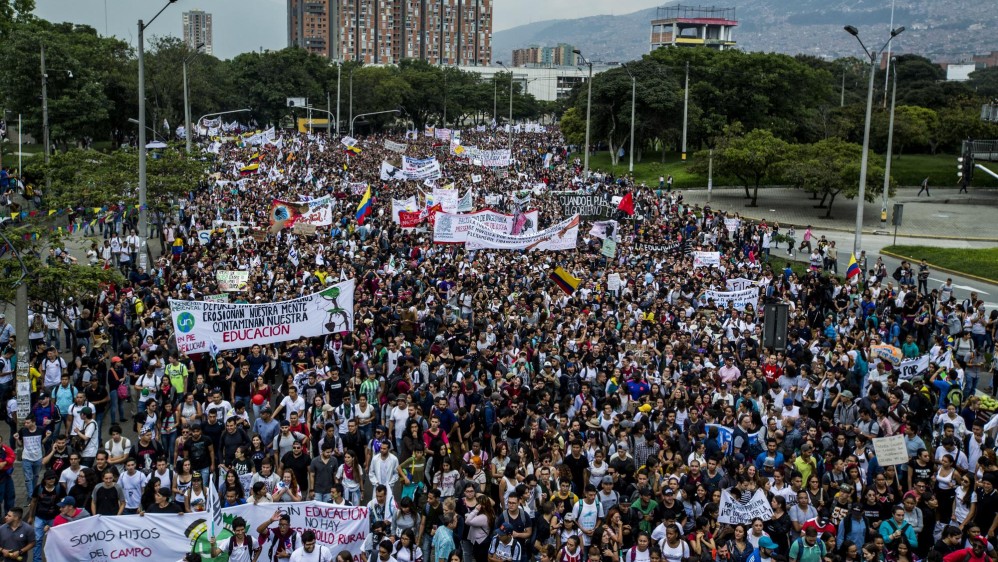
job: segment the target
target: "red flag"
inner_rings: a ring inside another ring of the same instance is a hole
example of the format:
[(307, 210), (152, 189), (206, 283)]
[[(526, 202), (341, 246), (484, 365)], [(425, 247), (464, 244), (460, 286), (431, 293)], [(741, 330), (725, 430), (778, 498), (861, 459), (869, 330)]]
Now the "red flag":
[(621, 200), (618, 205), (618, 209), (626, 213), (631, 216), (634, 216), (635, 211), (632, 193), (627, 193)]

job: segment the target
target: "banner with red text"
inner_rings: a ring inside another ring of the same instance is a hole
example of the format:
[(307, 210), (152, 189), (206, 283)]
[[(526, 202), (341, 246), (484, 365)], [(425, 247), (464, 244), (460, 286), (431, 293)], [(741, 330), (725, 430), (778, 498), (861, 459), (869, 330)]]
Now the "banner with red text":
[(293, 340), (303, 337), (316, 337), (336, 332), (353, 331), (353, 317), (355, 281), (351, 279), (328, 287), (317, 293), (282, 302), (250, 304), (233, 304), (201, 301), (169, 300), (178, 349), (186, 354), (205, 353), (214, 347), (219, 351), (246, 347), (253, 344), (263, 345)]
[[(210, 523), (205, 512), (174, 515), (157, 514), (114, 516), (92, 516), (52, 528), (47, 532), (44, 549), (47, 562), (108, 562), (120, 560), (151, 562), (180, 560), (186, 553), (195, 552), (210, 560)], [(299, 502), (278, 504), (246, 505), (223, 509), (223, 525), (216, 538), (224, 553), (226, 541), (231, 535), (231, 524), (235, 517), (243, 517), (255, 536), (257, 526), (269, 520), (278, 508), (291, 516), (291, 527), (300, 533), (311, 528), (316, 534), (317, 543), (326, 545), (336, 551), (347, 550), (358, 560), (369, 529), (368, 507), (336, 507), (331, 504), (316, 502)], [(268, 552), (271, 546), (269, 539), (263, 542), (263, 551)]]

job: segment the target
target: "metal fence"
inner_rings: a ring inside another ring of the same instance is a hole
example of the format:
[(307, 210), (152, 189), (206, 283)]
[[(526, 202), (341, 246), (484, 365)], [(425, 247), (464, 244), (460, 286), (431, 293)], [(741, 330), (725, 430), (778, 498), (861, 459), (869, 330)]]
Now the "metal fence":
[(969, 140), (963, 142), (963, 147), (962, 154), (971, 154), (975, 160), (994, 161), (998, 161), (998, 140)]

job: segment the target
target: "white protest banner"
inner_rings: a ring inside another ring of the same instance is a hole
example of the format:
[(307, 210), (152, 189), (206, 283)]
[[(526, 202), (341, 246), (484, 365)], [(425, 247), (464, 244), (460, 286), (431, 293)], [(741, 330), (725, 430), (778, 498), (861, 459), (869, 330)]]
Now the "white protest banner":
[(722, 489), (719, 509), (717, 518), (718, 522), (734, 525), (739, 524), (749, 524), (753, 519), (759, 518), (766, 522), (772, 517), (773, 513), (771, 505), (764, 490), (758, 488), (747, 504), (742, 504), (734, 499), (726, 489)]
[(473, 174), (471, 177), (473, 183), (480, 183), (482, 180), (482, 176), (480, 175)]
[(617, 273), (610, 273), (607, 278), (607, 290), (612, 292), (616, 292), (620, 290), (622, 283), (621, 276)]
[(392, 216), (393, 222), (398, 223), (400, 222), (399, 213), (404, 211), (413, 212), (417, 210), (418, 204), (415, 196), (413, 195), (405, 199), (392, 199)]
[(322, 336), (329, 333), (353, 330), (353, 313), (355, 281), (351, 279), (328, 287), (322, 291), (287, 301), (258, 304), (222, 304), (203, 301), (169, 300), (177, 345), (180, 351), (189, 354), (207, 352), (212, 342), (220, 351), (245, 347), (252, 343), (264, 345), (308, 337)]
[(440, 188), (433, 187), (432, 192), (432, 200), (434, 204), (440, 204), (442, 209), (446, 212), (451, 213), (459, 212), (459, 195), (456, 189)]
[(693, 265), (694, 269), (701, 267), (714, 266), (720, 266), (720, 252), (714, 251), (693, 251)]
[(450, 129), (435, 129), (434, 133), (436, 138), (440, 140), (450, 140), (452, 132)]
[(403, 162), (402, 169), (406, 180), (433, 180), (440, 179), (442, 176), (440, 165), (436, 158), (415, 159), (403, 156)]
[[(182, 514), (158, 514), (111, 516), (93, 516), (50, 528), (44, 546), (45, 559), (49, 562), (110, 562), (120, 560), (151, 562), (179, 560), (192, 551), (210, 560), (210, 516), (206, 511)], [(336, 551), (347, 550), (358, 560), (368, 533), (369, 511), (367, 507), (338, 507), (331, 504), (311, 501), (307, 502), (255, 505), (250, 504), (222, 509), (222, 529), (216, 529), (216, 544), (222, 544), (232, 536), (231, 525), (235, 517), (242, 517), (252, 529), (270, 520), (277, 508), (291, 517), (291, 528), (299, 533), (310, 528), (316, 533), (316, 542)], [(269, 535), (262, 543), (264, 555), (272, 551)]]
[(481, 165), (487, 167), (502, 167), (509, 166), (511, 162), (511, 152), (509, 149), (489, 150), (483, 150), (476, 147), (466, 147), (465, 153), (469, 157), (481, 162), (474, 165)]
[(726, 287), (728, 291), (739, 291), (744, 290), (757, 285), (757, 282), (744, 278), (726, 279)]
[(473, 222), (469, 230), (465, 249), (474, 250), (480, 249), (539, 250), (571, 250), (576, 248), (580, 221), (580, 217), (576, 215), (535, 234), (513, 235), (502, 234), (494, 231), (478, 222)]
[(504, 197), (501, 195), (487, 195), (484, 197), (487, 205), (498, 205), (502, 204)]
[(589, 233), (590, 236), (604, 240), (609, 238), (615, 241), (619, 240), (619, 231), (617, 221), (611, 220), (606, 221), (598, 221), (594, 222)]
[(463, 197), (458, 200), (457, 205), (456, 211), (460, 213), (466, 213), (470, 212), (474, 210), (473, 196), (473, 192), (470, 188)]
[(749, 303), (754, 307), (758, 307), (759, 287), (751, 287), (740, 291), (705, 291), (702, 302), (706, 303), (707, 300), (712, 300), (716, 306), (723, 308), (727, 308), (730, 303), (735, 310), (744, 310)]
[(312, 224), (304, 222), (296, 222), (293, 226), (292, 231), (296, 234), (298, 234), (306, 236), (315, 234), (317, 230), (316, 226)]
[(394, 166), (387, 161), (383, 161), (380, 170), (380, 178), (382, 181), (401, 180), (405, 179), (404, 175), (401, 169)]
[(220, 290), (225, 292), (236, 291), (244, 291), (248, 283), (249, 271), (230, 270), (232, 271), (221, 270), (216, 272), (216, 280)]
[(889, 437), (874, 438), (873, 443), (878, 465), (883, 466), (889, 466), (903, 464), (907, 464), (910, 460), (908, 454), (903, 434)]
[(366, 193), (368, 186), (368, 182), (349, 182), (349, 188), (352, 195), (357, 196), (362, 196)]
[(341, 144), (348, 148), (354, 146), (358, 143), (357, 139), (350, 136), (345, 136), (340, 140)]
[(740, 220), (736, 218), (725, 218), (724, 221), (725, 228), (730, 232), (735, 233), (740, 227)]
[(255, 146), (262, 145), (275, 140), (276, 136), (274, 127), (265, 131), (255, 134), (245, 139), (245, 144)]
[[(304, 222), (318, 226), (328, 226), (332, 224), (333, 218), (333, 199), (330, 195), (304, 201), (292, 202), (274, 199), (272, 207), (272, 230), (278, 223), (277, 229), (292, 227), (296, 223)], [(279, 219), (274, 217), (275, 209), (281, 209)]]
[[(457, 214), (442, 212), (436, 213), (436, 218), (433, 230), (433, 241), (438, 244), (463, 243), (467, 242), (467, 236), (473, 222), (477, 222), (489, 229), (504, 234), (510, 234), (513, 230), (516, 218), (514, 215), (509, 215), (489, 210), (484, 210), (469, 214)], [(533, 210), (524, 214), (526, 220), (523, 230), (524, 234), (536, 233), (539, 215), (539, 211)]]
[(207, 245), (211, 240), (211, 235), (214, 230), (197, 230), (198, 238), (198, 242), (202, 245)]
[(384, 146), (387, 150), (398, 153), (404, 153), (407, 148), (407, 144), (399, 143), (389, 140), (384, 140)]
[(896, 369), (900, 380), (910, 380), (914, 377), (926, 374), (930, 366), (930, 356), (926, 354), (916, 358), (904, 359)]

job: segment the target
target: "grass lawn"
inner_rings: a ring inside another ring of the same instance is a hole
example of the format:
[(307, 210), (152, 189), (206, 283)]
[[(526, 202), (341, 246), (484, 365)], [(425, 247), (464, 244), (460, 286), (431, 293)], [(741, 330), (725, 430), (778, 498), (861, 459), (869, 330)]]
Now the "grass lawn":
[(908, 257), (916, 261), (924, 258), (931, 265), (935, 265), (960, 272), (967, 273), (994, 281), (998, 281), (998, 247), (983, 249), (955, 249), (918, 246), (897, 245), (885, 247), (883, 250), (899, 255)]
[[(930, 177), (930, 186), (951, 187), (956, 188), (956, 155), (934, 155), (912, 154), (893, 159), (891, 174), (901, 187), (919, 186), (925, 177)], [(667, 153), (665, 162), (660, 162), (660, 154), (645, 153), (643, 161), (635, 163), (635, 177), (639, 183), (643, 182), (650, 187), (658, 186), (658, 177), (673, 175), (675, 187), (684, 189), (693, 188), (705, 188), (707, 183), (706, 176), (690, 173), (687, 168), (692, 158), (692, 153), (688, 155), (688, 162), (683, 162), (677, 153)], [(590, 169), (594, 170), (611, 171), (616, 176), (628, 173), (629, 161), (627, 157), (622, 158), (617, 166), (612, 166), (609, 152), (599, 152), (590, 158)], [(998, 187), (998, 180), (977, 169), (974, 176), (972, 187)], [(715, 173), (713, 182), (715, 186), (738, 186), (738, 180), (732, 177), (725, 177)], [(998, 173), (998, 163), (981, 163)], [(762, 184), (781, 183), (777, 178)], [(883, 160), (883, 155), (874, 155), (870, 157)]]

